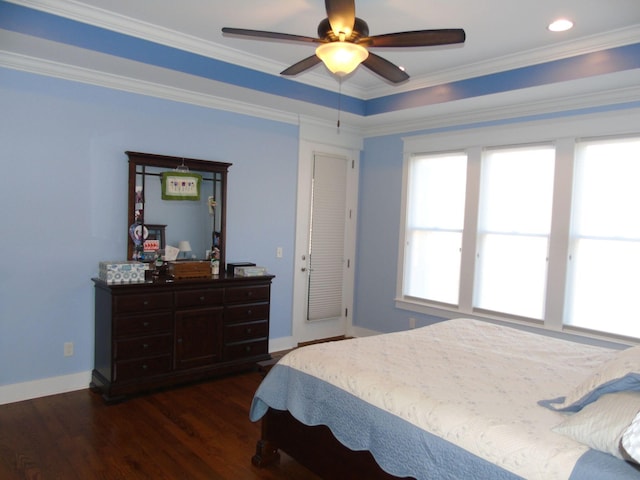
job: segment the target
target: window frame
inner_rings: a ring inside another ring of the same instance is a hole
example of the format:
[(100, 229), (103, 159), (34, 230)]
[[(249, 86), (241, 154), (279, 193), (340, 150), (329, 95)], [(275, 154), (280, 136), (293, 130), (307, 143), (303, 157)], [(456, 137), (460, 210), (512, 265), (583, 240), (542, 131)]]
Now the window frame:
[[(458, 128), (445, 132), (404, 137), (403, 181), (401, 203), (401, 222), (399, 235), (395, 306), (399, 309), (442, 318), (470, 317), (535, 326), (554, 331), (565, 331), (582, 336), (638, 343), (638, 338), (584, 329), (563, 324), (569, 249), (574, 160), (576, 144), (582, 138), (598, 138), (640, 135), (640, 108), (573, 117), (566, 117), (477, 128), (462, 129)], [(553, 144), (556, 148), (551, 229), (549, 240), (549, 258), (544, 316), (542, 320), (530, 319), (473, 308), (473, 293), (475, 274), (475, 255), (477, 244), (478, 210), (482, 152), (484, 148), (497, 148), (542, 143)], [(407, 204), (408, 163), (413, 155), (431, 155), (448, 151), (466, 151), (468, 159), (465, 219), (462, 243), (460, 298), (458, 305), (444, 305), (403, 296), (402, 291)]]
[[(607, 244), (607, 262), (611, 264), (611, 243), (618, 244), (617, 253), (624, 249), (621, 244), (636, 245), (633, 252), (627, 251), (625, 256), (619, 259), (620, 263), (628, 264), (631, 256), (637, 258), (637, 249), (640, 245), (640, 236), (638, 231), (632, 232), (628, 231), (613, 233), (607, 229), (607, 234), (581, 233), (577, 224), (579, 222), (578, 218), (572, 218), (569, 235), (569, 260), (567, 264), (567, 289), (576, 279), (575, 274), (576, 262), (581, 261), (577, 252), (580, 243), (603, 242)], [(574, 187), (578, 187), (580, 173), (581, 149), (589, 145), (600, 144), (609, 142), (609, 144), (632, 139), (636, 143), (640, 143), (640, 132), (630, 135), (624, 135), (589, 137), (585, 137), (576, 142), (575, 157), (576, 165), (575, 170)], [(567, 311), (565, 317), (567, 328), (590, 331), (589, 327), (584, 326), (587, 322), (583, 321), (583, 326), (570, 323), (571, 308), (569, 299), (565, 299)], [(628, 298), (619, 302), (612, 302), (613, 307), (602, 313), (608, 316), (611, 310), (620, 315), (620, 303), (636, 303), (634, 293), (630, 292)], [(618, 295), (626, 288), (632, 287), (632, 292), (637, 284), (631, 283), (621, 287), (614, 295)], [(624, 199), (625, 204), (637, 205), (637, 199)], [(623, 334), (609, 333), (609, 335), (627, 337)], [(574, 191), (574, 197), (581, 196), (579, 191)], [(610, 169), (609, 157), (604, 161)], [(632, 269), (631, 276), (636, 277), (636, 270)], [(640, 334), (631, 338), (640, 341)], [(636, 191), (635, 185), (627, 185), (628, 189), (632, 188)], [(630, 297), (633, 302), (627, 302)], [(600, 163), (602, 158), (597, 158)], [(622, 188), (621, 192), (626, 191)]]
[[(409, 219), (410, 213), (408, 209), (404, 224), (404, 246), (406, 247), (411, 243), (410, 238), (415, 232), (419, 231), (435, 233), (452, 233), (461, 235), (460, 242), (462, 242), (462, 236), (464, 232), (464, 223), (461, 228), (453, 228), (449, 226), (441, 227), (428, 227), (416, 228)], [(430, 160), (437, 160), (443, 157), (460, 156), (464, 156), (464, 163), (468, 165), (468, 160), (464, 151), (455, 151), (451, 152), (444, 152), (434, 155), (430, 155), (426, 157), (422, 155), (413, 155), (409, 158), (407, 166), (408, 170), (407, 181), (410, 174), (415, 167), (415, 162), (425, 159)], [(416, 298), (420, 301), (424, 300), (432, 304), (453, 305), (457, 305), (457, 301), (452, 304), (443, 300), (425, 299), (422, 297), (414, 297), (408, 294), (404, 294), (405, 289), (404, 287), (407, 277), (404, 271), (402, 282), (400, 286), (402, 295), (408, 298)], [(407, 257), (411, 255), (405, 248), (402, 263), (403, 269), (407, 261)], [(407, 185), (406, 194), (408, 199), (412, 194), (410, 185)], [(466, 205), (463, 206), (462, 218), (464, 222)], [(466, 171), (469, 167), (465, 167), (465, 190), (466, 188)]]
[[(489, 214), (485, 204), (483, 209), (484, 202), (488, 201), (488, 197), (483, 195), (482, 186), (477, 207), (479, 224), (475, 231), (477, 246), (476, 251), (476, 263), (474, 285), (481, 283), (479, 280), (485, 272), (481, 267), (487, 254), (484, 248), (485, 241), (492, 237), (501, 237), (513, 241), (536, 238), (544, 240), (544, 252), (542, 256), (546, 259), (544, 264), (539, 266), (544, 268), (544, 280), (539, 286), (543, 298), (540, 311), (543, 318), (546, 295), (546, 288), (548, 273), (548, 252), (549, 248), (552, 211), (548, 211), (549, 225), (542, 231), (521, 231), (517, 225), (514, 231), (511, 224), (509, 230), (500, 229), (496, 230), (488, 227), (483, 216)], [(502, 153), (510, 151), (517, 156), (517, 152), (546, 150), (553, 154), (552, 165), (550, 189), (550, 196), (547, 200), (553, 205), (553, 180), (555, 173), (555, 153), (556, 148), (554, 143), (543, 142), (535, 144), (526, 144), (495, 147), (487, 146), (483, 149), (481, 158), (482, 172), (488, 175), (490, 167), (489, 162), (493, 153)], [(474, 306), (474, 311), (494, 311), (498, 314), (517, 316), (519, 314), (510, 314), (503, 311)], [(478, 305), (481, 300), (480, 289), (474, 288), (473, 304)], [(490, 178), (483, 178), (482, 182), (486, 187)], [(523, 317), (532, 320), (540, 320), (539, 316), (533, 317)]]

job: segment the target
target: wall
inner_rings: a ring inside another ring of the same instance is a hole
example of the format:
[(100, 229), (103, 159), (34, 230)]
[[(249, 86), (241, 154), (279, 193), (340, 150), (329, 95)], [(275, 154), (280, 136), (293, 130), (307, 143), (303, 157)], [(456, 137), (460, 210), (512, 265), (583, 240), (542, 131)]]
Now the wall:
[(391, 135), (366, 139), (364, 151), (360, 166), (358, 243), (357, 244), (356, 283), (354, 305), (354, 326), (377, 332), (391, 332), (409, 329), (409, 317), (418, 319), (417, 326), (423, 326), (441, 319), (425, 315), (416, 314), (395, 308), (394, 302), (396, 287), (398, 248), (402, 192), (403, 146), (402, 135)]
[[(0, 270), (0, 386), (91, 371), (93, 363), (93, 288), (91, 280), (100, 260), (123, 260), (126, 255), (127, 150), (209, 159), (233, 163), (229, 174), (227, 260), (251, 260), (267, 267), (275, 276), (272, 293), (271, 338), (291, 336), (292, 272), (291, 254), (277, 260), (275, 254), (277, 246), (292, 254), (294, 238), (298, 133), (297, 126), (265, 120), (9, 70), (0, 69), (0, 139), (3, 174), (0, 192), (0, 234), (3, 259)], [(70, 357), (63, 357), (63, 342), (74, 342), (76, 352)]]
[[(299, 127), (293, 125), (266, 120), (0, 68), (0, 138), (3, 180), (0, 190), (0, 245), (4, 254), (0, 278), (0, 405), (7, 386), (82, 373), (75, 386), (86, 384), (93, 362), (93, 289), (90, 278), (96, 275), (98, 261), (124, 259), (126, 250), (127, 150), (210, 159), (233, 163), (229, 176), (227, 260), (255, 260), (277, 276), (273, 284), (271, 341), (291, 337), (293, 259)], [(417, 319), (417, 327), (439, 319), (398, 309), (394, 306), (402, 182), (402, 136), (398, 134), (366, 139), (360, 165), (358, 240), (353, 324), (365, 330), (385, 332), (408, 329), (410, 316)], [(63, 342), (74, 342), (75, 355), (63, 357)], [(275, 259), (276, 247), (283, 247), (284, 258)]]

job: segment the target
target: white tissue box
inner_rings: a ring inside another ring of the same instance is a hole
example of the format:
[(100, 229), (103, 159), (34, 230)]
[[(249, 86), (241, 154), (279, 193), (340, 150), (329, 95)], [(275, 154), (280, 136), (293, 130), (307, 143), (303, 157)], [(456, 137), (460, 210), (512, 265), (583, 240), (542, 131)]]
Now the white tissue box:
[(262, 276), (267, 274), (267, 271), (265, 267), (255, 266), (241, 266), (234, 268), (234, 276)]
[(126, 283), (137, 283), (145, 281), (145, 272), (148, 268), (148, 264), (142, 262), (132, 261), (116, 262), (104, 261), (99, 263), (99, 278), (109, 284)]

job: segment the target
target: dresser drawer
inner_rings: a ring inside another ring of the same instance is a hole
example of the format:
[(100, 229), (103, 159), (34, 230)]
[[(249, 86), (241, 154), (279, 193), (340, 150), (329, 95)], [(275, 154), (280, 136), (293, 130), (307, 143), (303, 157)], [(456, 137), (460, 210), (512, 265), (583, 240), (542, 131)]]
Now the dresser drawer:
[(167, 373), (171, 370), (172, 362), (171, 355), (159, 356), (135, 360), (119, 361), (115, 363), (114, 376), (114, 381), (124, 381), (147, 377)]
[(129, 336), (138, 334), (145, 335), (143, 334), (159, 333), (172, 330), (172, 321), (173, 317), (172, 313), (160, 313), (153, 315), (129, 316), (122, 316), (114, 318), (113, 322), (114, 328), (114, 336), (117, 337)]
[(117, 340), (115, 343), (114, 358), (117, 360), (126, 360), (163, 354), (172, 354), (173, 337), (169, 332), (167, 334), (130, 338), (132, 339)]
[(205, 306), (219, 305), (222, 303), (224, 295), (224, 291), (221, 287), (216, 289), (207, 289), (183, 291), (176, 292), (175, 297), (175, 303), (176, 307)]
[(225, 295), (225, 303), (231, 303), (249, 302), (258, 301), (268, 301), (270, 296), (270, 287), (267, 285), (255, 285), (257, 286), (235, 287), (227, 288)]
[(269, 317), (269, 303), (257, 303), (255, 304), (245, 304), (226, 307), (225, 311), (224, 320), (226, 324), (244, 322), (263, 320), (267, 320)]
[(224, 346), (224, 360), (229, 361), (266, 354), (268, 353), (268, 342), (266, 339), (258, 341), (242, 343)]
[(169, 309), (173, 308), (173, 295), (169, 292), (164, 293), (146, 293), (131, 295), (114, 296), (114, 314), (133, 313), (143, 313), (147, 311)]
[(268, 337), (269, 327), (268, 322), (264, 321), (263, 321), (244, 324), (226, 325), (224, 331), (224, 340), (225, 344), (234, 343), (247, 340), (259, 339)]

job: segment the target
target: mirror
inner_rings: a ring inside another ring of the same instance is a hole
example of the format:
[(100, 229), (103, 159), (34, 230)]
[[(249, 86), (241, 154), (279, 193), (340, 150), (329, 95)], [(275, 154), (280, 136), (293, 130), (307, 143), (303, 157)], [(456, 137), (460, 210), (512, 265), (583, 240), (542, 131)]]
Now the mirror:
[(129, 158), (128, 213), (128, 241), (127, 260), (153, 261), (157, 250), (163, 250), (166, 246), (183, 247), (177, 259), (207, 259), (214, 255), (220, 260), (220, 270), (224, 272), (225, 260), (226, 193), (228, 169), (232, 164), (212, 161), (126, 151)]

